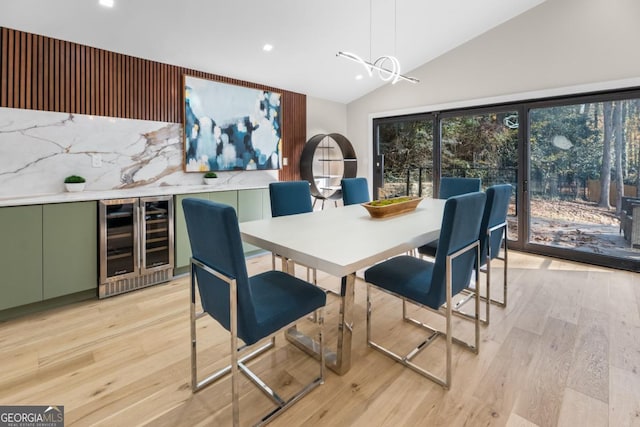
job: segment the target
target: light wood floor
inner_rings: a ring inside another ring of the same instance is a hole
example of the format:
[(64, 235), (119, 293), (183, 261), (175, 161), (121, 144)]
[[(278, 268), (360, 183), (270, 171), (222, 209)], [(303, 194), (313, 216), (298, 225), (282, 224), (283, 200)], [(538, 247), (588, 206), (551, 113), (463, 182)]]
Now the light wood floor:
[[(454, 346), (453, 388), (447, 391), (365, 346), (365, 287), (357, 282), (353, 347), (353, 367), (344, 377), (328, 371), (325, 383), (273, 422), (274, 426), (612, 426), (640, 426), (640, 275), (511, 252), (509, 306), (505, 309), (493, 307), (491, 325), (483, 328), (481, 350), (478, 356)], [(183, 278), (170, 283), (99, 301), (88, 301), (0, 323), (0, 405), (35, 404), (65, 406), (66, 426), (100, 425), (105, 426), (230, 426), (230, 384), (227, 379), (194, 395), (189, 388), (188, 280)], [(317, 366), (279, 337), (277, 348), (253, 364), (285, 395)], [(396, 348), (408, 348), (407, 339), (419, 339), (423, 334), (400, 320), (400, 304), (378, 292), (374, 302), (374, 338)], [(201, 367), (216, 367), (219, 354), (228, 353), (227, 334), (212, 321), (206, 320), (198, 327), (204, 350), (200, 354)], [(241, 415), (243, 424), (250, 424), (271, 407), (267, 399), (245, 380), (242, 384)], [(443, 369), (443, 345), (438, 341), (420, 357), (434, 369)], [(331, 339), (336, 324), (338, 299), (329, 295), (326, 325)], [(269, 255), (248, 260), (250, 274), (270, 268)], [(453, 326), (463, 335), (469, 336), (471, 324), (460, 319)], [(338, 279), (322, 275), (324, 286), (337, 288)], [(502, 275), (495, 274), (495, 291)]]

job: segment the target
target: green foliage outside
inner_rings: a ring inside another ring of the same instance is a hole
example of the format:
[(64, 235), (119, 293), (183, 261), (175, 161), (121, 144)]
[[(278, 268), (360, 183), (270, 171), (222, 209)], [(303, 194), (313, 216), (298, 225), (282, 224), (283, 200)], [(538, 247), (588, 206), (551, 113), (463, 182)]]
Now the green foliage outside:
[[(604, 102), (537, 108), (529, 110), (529, 128), (528, 151), (530, 158), (529, 192), (538, 196), (549, 198), (559, 197), (574, 198), (585, 196), (587, 180), (600, 180), (603, 172), (604, 122)], [(513, 111), (447, 117), (441, 118), (441, 175), (447, 176), (480, 177), (485, 187), (498, 183), (518, 183), (518, 121), (526, 120)], [(379, 152), (384, 154), (384, 183), (397, 183), (402, 186), (418, 180), (418, 171), (422, 172), (423, 185), (432, 181), (434, 151), (433, 142), (433, 118), (399, 121), (379, 126)], [(618, 173), (616, 166), (616, 140), (620, 146), (620, 166), (622, 179), (626, 185), (640, 186), (638, 175), (640, 160), (640, 100), (609, 101), (611, 114), (608, 118), (611, 131), (609, 136), (611, 165), (609, 172), (613, 184)]]
[(431, 169), (433, 156), (433, 144), (432, 123), (420, 120), (413, 120), (380, 126), (379, 151), (384, 154), (385, 169), (385, 181), (396, 182), (402, 182), (406, 177), (408, 171), (419, 168)]
[[(497, 183), (516, 183), (517, 175), (517, 130), (504, 125), (505, 118), (516, 113), (493, 114), (455, 117), (442, 119), (441, 158), (443, 176), (481, 177), (485, 187)], [(384, 154), (385, 183), (405, 183), (408, 176), (410, 181), (416, 181), (419, 175), (416, 171), (423, 170), (422, 176), (427, 185), (431, 185), (433, 165), (433, 122), (424, 120), (414, 120), (394, 123), (380, 126), (379, 131), (380, 152)]]
[(449, 118), (445, 118), (442, 123), (442, 175), (481, 178), (484, 187), (499, 183), (516, 183), (517, 161), (517, 146), (518, 129), (505, 126), (505, 119), (517, 116), (515, 112), (506, 112)]

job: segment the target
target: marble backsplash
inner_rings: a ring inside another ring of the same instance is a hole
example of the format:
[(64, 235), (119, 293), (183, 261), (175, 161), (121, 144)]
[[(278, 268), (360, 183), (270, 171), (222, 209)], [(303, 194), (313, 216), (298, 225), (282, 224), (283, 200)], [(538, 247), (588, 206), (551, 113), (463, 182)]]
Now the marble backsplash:
[[(86, 189), (93, 191), (165, 186), (194, 185), (202, 184), (202, 173), (183, 173), (183, 158), (182, 125), (173, 123), (115, 118), (8, 108), (0, 108), (0, 198), (60, 193), (64, 191), (63, 179), (68, 175), (80, 175), (86, 179)], [(217, 173), (222, 185), (262, 185), (277, 179), (277, 171), (239, 171)]]

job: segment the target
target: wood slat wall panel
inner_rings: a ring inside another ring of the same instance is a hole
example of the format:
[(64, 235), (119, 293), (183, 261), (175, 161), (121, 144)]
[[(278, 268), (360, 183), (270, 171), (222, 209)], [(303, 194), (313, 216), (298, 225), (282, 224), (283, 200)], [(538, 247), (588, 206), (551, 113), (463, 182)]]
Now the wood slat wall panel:
[[(20, 53), (20, 84), (27, 84), (29, 78), (28, 76), (31, 72), (27, 73), (28, 62), (30, 62), (28, 58), (30, 54), (30, 49), (28, 49), (28, 41), (26, 34), (20, 38), (20, 44), (25, 47)], [(27, 97), (27, 91), (25, 90), (20, 92), (20, 100), (21, 104), (25, 105)]]
[(288, 158), (288, 165), (279, 171), (280, 180), (299, 180), (299, 158), (306, 140), (306, 95), (204, 72), (142, 59), (42, 36), (0, 27), (0, 107), (29, 109), (181, 123), (183, 112), (182, 76), (186, 74), (197, 77), (238, 85), (282, 93), (282, 118), (283, 156)]
[[(63, 49), (61, 44), (58, 40), (50, 40), (49, 53), (49, 63), (50, 67), (49, 72), (49, 92), (43, 94), (45, 98), (49, 97), (49, 108), (54, 111), (64, 111), (64, 95), (66, 88), (63, 81), (64, 77), (64, 62), (62, 57), (63, 53)], [(22, 87), (16, 87), (15, 90), (22, 90)], [(33, 106), (29, 105), (21, 108), (30, 108)], [(38, 66), (38, 64), (33, 64), (34, 68)]]
[(8, 40), (6, 60), (7, 66), (7, 79), (6, 89), (7, 95), (6, 97), (7, 103), (14, 104), (13, 94), (13, 90), (14, 56), (14, 34), (10, 32), (7, 36)]

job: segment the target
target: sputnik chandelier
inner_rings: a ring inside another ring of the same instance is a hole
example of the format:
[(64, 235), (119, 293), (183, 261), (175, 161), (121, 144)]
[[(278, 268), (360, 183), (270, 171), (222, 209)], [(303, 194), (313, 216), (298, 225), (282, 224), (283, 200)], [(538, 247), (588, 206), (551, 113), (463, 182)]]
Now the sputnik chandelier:
[[(407, 81), (411, 83), (419, 83), (419, 79), (412, 77), (408, 77), (401, 74), (399, 61), (395, 56), (387, 55), (381, 56), (374, 61), (367, 61), (354, 53), (339, 51), (336, 56), (348, 59), (363, 65), (370, 77), (373, 75), (373, 70), (376, 70), (381, 80), (394, 84), (401, 80)], [(394, 1), (394, 46), (395, 44), (397, 25), (397, 14), (395, 10), (398, 4)], [(372, 6), (370, 1), (370, 58), (371, 56), (371, 48)]]

